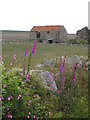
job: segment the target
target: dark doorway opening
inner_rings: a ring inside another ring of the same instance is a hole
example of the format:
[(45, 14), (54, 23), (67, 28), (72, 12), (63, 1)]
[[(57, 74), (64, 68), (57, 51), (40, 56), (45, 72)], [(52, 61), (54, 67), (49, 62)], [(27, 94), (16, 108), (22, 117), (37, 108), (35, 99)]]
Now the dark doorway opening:
[(39, 42), (42, 43), (42, 40), (40, 38)]
[(40, 38), (40, 32), (37, 32), (36, 34), (37, 38)]
[(53, 43), (53, 40), (48, 40), (48, 43)]

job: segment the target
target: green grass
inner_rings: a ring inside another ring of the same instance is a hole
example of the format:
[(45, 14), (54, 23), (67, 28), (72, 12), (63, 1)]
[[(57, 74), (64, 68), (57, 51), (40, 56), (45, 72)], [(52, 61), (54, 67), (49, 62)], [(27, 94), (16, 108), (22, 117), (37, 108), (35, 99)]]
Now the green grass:
[[(36, 65), (37, 64), (43, 63), (45, 60), (46, 59), (52, 59), (59, 56), (60, 55), (67, 55), (67, 57), (71, 57), (76, 54), (79, 56), (87, 56), (88, 54), (88, 47), (84, 46), (74, 46), (76, 45), (71, 46), (67, 45), (68, 46), (57, 44), (44, 44), (36, 43), (36, 52), (32, 59), (32, 67)], [(14, 43), (10, 44), (11, 43), (3, 43), (2, 46), (2, 52), (3, 60), (6, 66), (9, 66), (10, 62), (12, 59), (13, 53), (15, 53), (17, 57), (17, 64), (14, 66), (23, 67), (24, 54), (25, 46), (27, 47), (28, 51), (28, 57), (30, 52), (31, 52), (31, 50), (33, 43), (17, 43), (19, 44)]]

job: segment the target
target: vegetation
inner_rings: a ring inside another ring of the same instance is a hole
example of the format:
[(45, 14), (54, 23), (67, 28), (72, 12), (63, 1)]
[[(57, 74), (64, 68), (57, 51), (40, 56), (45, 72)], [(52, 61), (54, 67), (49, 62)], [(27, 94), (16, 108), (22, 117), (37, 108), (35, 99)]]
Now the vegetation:
[(69, 42), (73, 44), (80, 44), (85, 45), (83, 44), (88, 44), (88, 41), (84, 40), (79, 39), (81, 40), (75, 39), (70, 39)]
[[(58, 64), (57, 60), (54, 68), (44, 68), (51, 72), (57, 86), (57, 91), (51, 91), (42, 86), (42, 84), (39, 80), (37, 74), (31, 74), (30, 72), (33, 67), (35, 63), (39, 63), (45, 59), (42, 58), (47, 56), (47, 57), (51, 58), (56, 57), (61, 54), (70, 56), (75, 54), (76, 53), (80, 55), (87, 55), (87, 48), (85, 47), (81, 47), (73, 46), (73, 49), (69, 46), (62, 46), (54, 44), (55, 45), (41, 44), (36, 45), (35, 41), (32, 48), (32, 44), (11, 44), (11, 46), (8, 42), (7, 44), (3, 44), (3, 52), (2, 73), (2, 96), (0, 96), (0, 102), (2, 102), (2, 114), (4, 119), (27, 119), (25, 118), (31, 119), (35, 119), (64, 118), (88, 118), (88, 69), (86, 65), (78, 66), (76, 63), (73, 69), (67, 64), (65, 62), (65, 58), (62, 62), (61, 58)], [(17, 68), (22, 67), (19, 69)], [(72, 52), (70, 50), (71, 48)]]
[[(61, 54), (61, 55), (66, 56), (67, 54), (67, 57), (72, 57), (72, 56), (77, 54), (79, 56), (87, 56), (88, 54), (88, 47), (84, 46), (71, 46), (67, 45), (53, 44), (43, 44), (37, 43), (36, 48), (36, 52), (32, 59), (33, 63), (32, 61), (31, 66), (32, 69), (35, 65), (40, 64), (42, 64), (45, 60), (46, 59), (53, 59), (57, 57)], [(31, 50), (33, 43), (11, 43), (13, 44), (7, 43), (3, 43), (2, 46), (2, 53), (3, 61), (5, 64), (6, 69), (8, 66), (9, 68), (9, 64), (12, 60), (12, 56), (15, 52), (17, 59), (17, 64), (13, 64), (13, 67), (18, 67), (23, 68), (24, 57), (24, 53), (25, 47), (26, 46), (28, 50), (27, 57), (28, 60), (29, 56), (29, 51)]]

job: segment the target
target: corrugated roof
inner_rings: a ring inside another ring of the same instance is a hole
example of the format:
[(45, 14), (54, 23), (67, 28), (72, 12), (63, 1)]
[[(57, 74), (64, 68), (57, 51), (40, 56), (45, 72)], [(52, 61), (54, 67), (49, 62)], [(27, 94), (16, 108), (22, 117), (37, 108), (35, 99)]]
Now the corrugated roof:
[(35, 31), (55, 31), (60, 30), (61, 26), (60, 25), (57, 25), (53, 26), (35, 26), (30, 30), (34, 32)]

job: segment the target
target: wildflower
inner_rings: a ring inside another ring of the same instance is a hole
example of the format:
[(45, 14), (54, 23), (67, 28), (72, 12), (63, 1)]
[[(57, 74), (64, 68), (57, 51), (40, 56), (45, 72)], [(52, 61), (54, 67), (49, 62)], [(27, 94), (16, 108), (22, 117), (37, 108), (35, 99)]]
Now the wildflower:
[(73, 80), (74, 84), (76, 79), (76, 74), (74, 72), (74, 76)]
[(8, 101), (12, 100), (11, 99), (11, 97), (8, 97)]
[(2, 97), (2, 100), (4, 100), (4, 97)]
[(57, 93), (60, 94), (60, 90), (57, 90)]
[(81, 69), (79, 72), (79, 80), (81, 80)]
[(0, 54), (0, 63), (2, 60), (2, 56)]
[(65, 75), (63, 78), (62, 85), (62, 89), (64, 90), (65, 79)]
[(31, 52), (32, 57), (35, 53), (36, 45), (36, 40), (34, 40), (34, 42)]
[(75, 71), (77, 69), (77, 65), (78, 65), (76, 62), (75, 67)]
[(54, 80), (53, 79), (53, 75), (52, 70), (50, 74), (51, 79), (52, 83)]
[(22, 75), (25, 76), (25, 67), (22, 72)]
[(21, 97), (21, 94), (19, 94), (18, 99), (18, 101)]
[(32, 112), (27, 113), (30, 115), (31, 113)]
[(49, 112), (49, 119), (51, 116), (51, 112)]
[(25, 47), (24, 57), (25, 56), (27, 56), (27, 48)]
[(37, 96), (38, 95), (34, 95), (33, 98), (36, 98)]
[(12, 62), (11, 61), (10, 66), (12, 66)]
[(29, 71), (26, 77), (26, 80), (29, 81)]
[(31, 100), (28, 101), (31, 102)]
[(29, 106), (30, 106), (29, 102), (28, 105)]
[(7, 108), (7, 112), (9, 109), (10, 108)]
[(6, 86), (6, 85), (7, 84), (3, 85), (3, 88), (7, 87)]
[(9, 119), (13, 117), (12, 116), (11, 114), (8, 114), (8, 117)]
[(57, 80), (57, 74), (55, 74), (55, 80)]
[(88, 67), (87, 66), (86, 71), (88, 71)]
[(75, 84), (76, 77), (76, 73), (77, 65), (79, 64), (76, 63), (74, 68), (74, 72), (73, 81)]
[(54, 85), (55, 84), (51, 84), (52, 88)]
[(29, 115), (26, 117), (29, 118)]
[(59, 68), (59, 74), (63, 73), (62, 72), (62, 68), (63, 70), (62, 65), (60, 65)]
[(83, 70), (85, 70), (85, 63), (83, 66)]
[(34, 114), (33, 118), (37, 117), (35, 116)]
[(0, 102), (2, 99), (3, 98), (0, 98)]
[(16, 54), (13, 54), (13, 59), (16, 63)]

